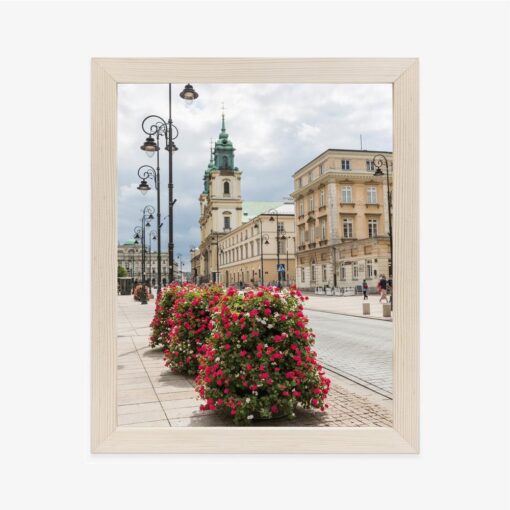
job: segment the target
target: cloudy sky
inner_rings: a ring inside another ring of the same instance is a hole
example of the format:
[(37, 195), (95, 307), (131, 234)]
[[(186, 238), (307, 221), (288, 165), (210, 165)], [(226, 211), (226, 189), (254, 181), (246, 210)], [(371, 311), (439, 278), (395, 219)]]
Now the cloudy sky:
[[(193, 84), (200, 97), (188, 108), (178, 95), (184, 86), (176, 83), (173, 87), (173, 120), (180, 132), (175, 142), (179, 149), (174, 155), (174, 196), (177, 200), (174, 210), (174, 233), (175, 255), (180, 254), (188, 261), (190, 247), (199, 244), (199, 207), (198, 198), (203, 186), (203, 175), (209, 161), (209, 141), (217, 139), (221, 126), (222, 103), (225, 107), (226, 127), (235, 148), (235, 163), (242, 172), (242, 193), (245, 200), (280, 200), (292, 191), (292, 173), (328, 148), (359, 149), (361, 133), (364, 149), (385, 151), (392, 150), (392, 97), (390, 85), (245, 84)], [(144, 196), (136, 189), (139, 183), (136, 170), (143, 164), (155, 165), (155, 158), (149, 159), (139, 147), (145, 141), (140, 122), (150, 113), (168, 118), (168, 85), (132, 85), (119, 85), (118, 103), (118, 237), (120, 244), (132, 238), (134, 227), (139, 224), (142, 209), (147, 203), (156, 206), (156, 195), (153, 189)], [(168, 214), (167, 183), (167, 151), (162, 151), (161, 157), (162, 201), (162, 218)], [(162, 247), (166, 247), (168, 227), (166, 221), (162, 230)]]

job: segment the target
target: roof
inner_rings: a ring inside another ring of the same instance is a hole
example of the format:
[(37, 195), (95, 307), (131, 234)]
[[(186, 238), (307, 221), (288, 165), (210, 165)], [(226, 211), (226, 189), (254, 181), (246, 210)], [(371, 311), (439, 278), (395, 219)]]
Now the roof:
[(385, 151), (352, 149), (341, 149), (329, 148), (324, 151), (317, 156), (313, 159), (294, 172), (293, 177), (306, 167), (320, 159), (323, 156), (329, 151), (340, 152), (350, 153), (354, 152), (354, 153), (377, 154), (392, 154), (392, 151)]
[(272, 209), (275, 209), (278, 213), (283, 214), (294, 214), (294, 203), (277, 202), (255, 201), (243, 201), (242, 214), (242, 222), (244, 223), (259, 215), (267, 212)]
[(127, 240), (127, 241), (122, 244), (124, 245), (133, 245), (137, 244), (135, 240), (134, 239), (131, 239)]

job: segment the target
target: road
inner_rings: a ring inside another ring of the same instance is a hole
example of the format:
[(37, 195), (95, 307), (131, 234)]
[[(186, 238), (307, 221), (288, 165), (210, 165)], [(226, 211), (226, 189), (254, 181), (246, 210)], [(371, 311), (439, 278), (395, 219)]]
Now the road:
[(391, 396), (392, 390), (392, 346), (393, 324), (386, 321), (348, 316), (325, 312), (307, 310), (306, 313), (310, 319), (310, 324), (316, 335), (316, 348), (319, 360), (323, 363), (325, 367), (377, 391), (386, 396)]

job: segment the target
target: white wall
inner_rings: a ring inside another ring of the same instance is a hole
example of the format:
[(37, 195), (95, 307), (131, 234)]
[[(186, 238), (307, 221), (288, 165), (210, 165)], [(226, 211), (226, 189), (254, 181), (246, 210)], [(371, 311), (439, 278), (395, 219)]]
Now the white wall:
[[(2, 417), (4, 482), (0, 497), (5, 509), (80, 509), (233, 508), (447, 509), (507, 508), (508, 442), (508, 298), (510, 286), (504, 260), (509, 260), (508, 231), (496, 220), (508, 219), (508, 99), (509, 81), (508, 8), (478, 5), (440, 4), (305, 5), (231, 3), (205, 6), (189, 2), (177, 5), (144, 4), (26, 5), (21, 2), (0, 9), (0, 38), (3, 68), (0, 97), (3, 180), (10, 184), (9, 193), (2, 193), (2, 217), (16, 220), (4, 223), (3, 239), (17, 249), (0, 252), (4, 264), (34, 267), (34, 246), (41, 284), (14, 284), (14, 273), (5, 272), (0, 295)], [(291, 56), (417, 56), (421, 58), (421, 162), (422, 453), (418, 456), (166, 456), (89, 455), (89, 270), (90, 56)], [(501, 263), (487, 287), (474, 292), (470, 275), (480, 251), (464, 249), (475, 231), (481, 231)], [(73, 257), (55, 257), (48, 238), (48, 226), (58, 218), (60, 248), (72, 249)], [(489, 193), (478, 193), (488, 171), (496, 184)], [(463, 217), (451, 214), (451, 201), (458, 201)], [(42, 296), (26, 305), (28, 288)], [(20, 151), (4, 147), (14, 141), (23, 145)], [(47, 285), (51, 275), (61, 276), (57, 285)], [(465, 206), (476, 195), (476, 208)]]

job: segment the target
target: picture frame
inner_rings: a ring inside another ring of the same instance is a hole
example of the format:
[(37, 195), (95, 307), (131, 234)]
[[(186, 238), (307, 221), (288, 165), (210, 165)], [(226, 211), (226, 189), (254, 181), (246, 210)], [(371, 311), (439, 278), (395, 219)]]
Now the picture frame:
[[(366, 59), (334, 58), (302, 59), (244, 58), (94, 58), (91, 65), (92, 125), (91, 141), (92, 191), (92, 261), (91, 332), (92, 339), (91, 450), (96, 453), (419, 453), (419, 206), (418, 183), (419, 147), (418, 60), (411, 58)], [(394, 398), (393, 427), (328, 428), (310, 427), (233, 427), (117, 428), (116, 363), (117, 166), (117, 85), (125, 83), (184, 83), (189, 82), (201, 83), (384, 83), (393, 85), (394, 243), (394, 305), (393, 378)]]

